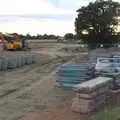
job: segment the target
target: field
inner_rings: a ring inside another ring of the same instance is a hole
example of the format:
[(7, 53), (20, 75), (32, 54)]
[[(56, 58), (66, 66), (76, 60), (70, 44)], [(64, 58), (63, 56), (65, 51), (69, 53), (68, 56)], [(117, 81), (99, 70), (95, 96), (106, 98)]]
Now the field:
[[(32, 48), (30, 52), (32, 53), (36, 53), (37, 54), (39, 58), (36, 64), (34, 64), (13, 70), (11, 70), (4, 72), (0, 72), (0, 120), (18, 120), (22, 118), (25, 115), (31, 112), (37, 112), (41, 109), (43, 109), (53, 107), (60, 104), (65, 101), (71, 99), (74, 95), (75, 94), (71, 90), (67, 90), (61, 89), (56, 87), (56, 81), (55, 83), (56, 78), (55, 73), (56, 75), (56, 67), (64, 63), (72, 60), (79, 53), (73, 50), (79, 46), (77, 45), (69, 45), (60, 43), (52, 42), (30, 42), (29, 45)], [(4, 52), (7, 54), (15, 54), (12, 52), (13, 53), (10, 52), (8, 53)], [(15, 52), (15, 53), (19, 54), (19, 52)], [(66, 52), (66, 48), (68, 48), (67, 50)], [(72, 47), (72, 52), (71, 50)]]

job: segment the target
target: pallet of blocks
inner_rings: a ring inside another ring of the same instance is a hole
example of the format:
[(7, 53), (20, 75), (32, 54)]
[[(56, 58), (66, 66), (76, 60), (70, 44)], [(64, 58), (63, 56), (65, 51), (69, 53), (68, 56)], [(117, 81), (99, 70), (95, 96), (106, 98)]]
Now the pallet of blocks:
[(77, 112), (83, 114), (88, 114), (93, 111), (93, 110), (98, 109), (99, 106), (105, 103), (109, 86), (111, 83), (113, 79), (108, 77), (98, 77), (93, 79), (77, 85), (72, 89), (76, 92), (76, 96), (73, 100), (72, 107), (72, 111)]
[(7, 71), (8, 69), (12, 69), (19, 68), (26, 65), (30, 65), (37, 62), (38, 59), (36, 54), (26, 54), (28, 53), (24, 54), (21, 53), (17, 54), (6, 54), (0, 55), (0, 71)]
[(57, 86), (63, 88), (71, 88), (80, 83), (88, 80), (92, 78), (93, 74), (93, 69), (91, 64), (89, 63), (78, 63), (80, 64), (76, 63), (68, 63), (70, 64), (66, 64), (59, 66), (57, 70), (58, 70), (56, 76), (57, 74), (56, 78)]

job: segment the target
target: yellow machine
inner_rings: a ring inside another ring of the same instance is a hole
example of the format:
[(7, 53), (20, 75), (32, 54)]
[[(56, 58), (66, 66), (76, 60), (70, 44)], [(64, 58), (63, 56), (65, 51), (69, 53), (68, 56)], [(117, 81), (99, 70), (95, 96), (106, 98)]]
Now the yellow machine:
[[(3, 44), (3, 49), (6, 50), (21, 50), (26, 47), (25, 45), (25, 41), (24, 40), (22, 41), (20, 40), (17, 33), (15, 33), (11, 35), (5, 34), (4, 36), (1, 32), (0, 34), (0, 38)], [(5, 37), (8, 37), (12, 40), (6, 40)]]
[(12, 44), (13, 44), (13, 48), (17, 50), (22, 48), (22, 44), (17, 34), (15, 32), (13, 35), (14, 40)]

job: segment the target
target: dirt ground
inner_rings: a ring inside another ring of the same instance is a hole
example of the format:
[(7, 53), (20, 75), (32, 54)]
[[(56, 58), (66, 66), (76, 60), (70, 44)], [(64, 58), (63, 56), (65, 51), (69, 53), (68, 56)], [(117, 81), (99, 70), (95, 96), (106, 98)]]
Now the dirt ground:
[(52, 108), (41, 110), (37, 113), (32, 113), (29, 115), (24, 117), (23, 120), (85, 120), (87, 119), (87, 115), (85, 116), (86, 115), (81, 115), (77, 113), (72, 112), (71, 107), (71, 105), (72, 101), (68, 101), (64, 102), (65, 103), (59, 105), (54, 108)]
[[(56, 67), (64, 63), (72, 60), (79, 53), (73, 53), (74, 51), (70, 52), (61, 50), (63, 48), (68, 47), (68, 45), (57, 43), (31, 43), (30, 45), (32, 49), (31, 49), (30, 53), (35, 53), (37, 54), (39, 59), (38, 60), (36, 64), (31, 65), (20, 68), (14, 70), (10, 70), (5, 72), (1, 72), (0, 75), (0, 120), (19, 120), (24, 116), (32, 112), (37, 112), (41, 110), (42, 109), (54, 107), (69, 99), (71, 100), (75, 94), (74, 94), (72, 90), (61, 89), (56, 87), (56, 81), (55, 83), (56, 77)], [(75, 45), (73, 45), (73, 49), (74, 48), (78, 47)]]

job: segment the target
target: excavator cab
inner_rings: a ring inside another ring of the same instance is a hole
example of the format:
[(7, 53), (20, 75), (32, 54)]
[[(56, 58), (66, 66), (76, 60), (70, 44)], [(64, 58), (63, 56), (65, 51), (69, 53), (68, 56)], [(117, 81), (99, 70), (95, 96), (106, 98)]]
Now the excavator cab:
[(5, 50), (16, 50), (20, 48), (21, 47), (20, 44), (21, 46), (20, 41), (17, 37), (17, 34), (9, 35), (0, 33), (0, 39), (2, 42), (4, 51)]
[(2, 42), (4, 51), (5, 50), (13, 50), (11, 51), (16, 50), (14, 51), (19, 50), (28, 50), (29, 49), (27, 44), (24, 39), (22, 40), (20, 40), (17, 33), (11, 34), (4, 34), (0, 33), (0, 39)]
[(6, 45), (6, 49), (9, 50), (14, 50), (14, 46), (12, 41), (8, 42)]
[(22, 48), (22, 44), (18, 36), (19, 35), (15, 33), (13, 34), (14, 42), (13, 40), (14, 49), (18, 50)]

